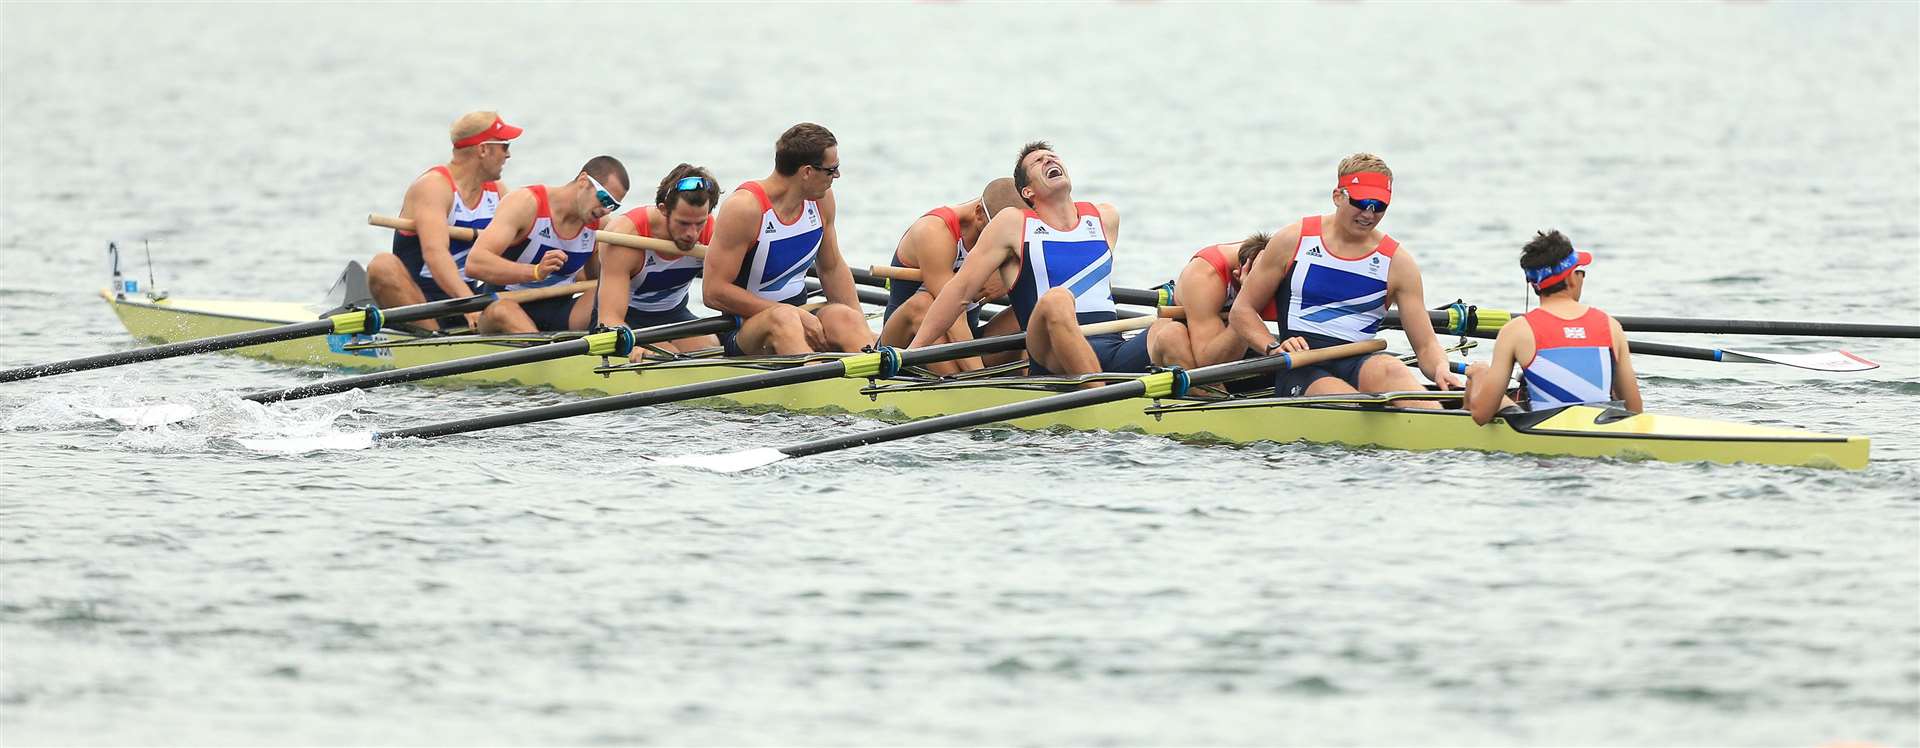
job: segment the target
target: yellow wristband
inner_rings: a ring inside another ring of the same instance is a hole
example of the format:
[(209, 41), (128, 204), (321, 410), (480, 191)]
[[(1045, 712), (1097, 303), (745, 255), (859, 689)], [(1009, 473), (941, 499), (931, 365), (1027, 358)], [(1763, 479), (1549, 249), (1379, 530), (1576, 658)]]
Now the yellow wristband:
[(543, 280), (542, 265), (537, 264), (533, 266), (533, 281), (536, 282)]

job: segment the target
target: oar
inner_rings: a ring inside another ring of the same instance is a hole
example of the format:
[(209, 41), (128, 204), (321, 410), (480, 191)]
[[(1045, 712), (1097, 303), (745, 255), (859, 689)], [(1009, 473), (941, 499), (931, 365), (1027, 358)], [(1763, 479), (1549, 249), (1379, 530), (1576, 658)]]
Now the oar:
[(1135, 380), (917, 421), (849, 435), (824, 438), (777, 448), (763, 448), (723, 454), (666, 458), (662, 462), (700, 467), (722, 472), (735, 472), (759, 467), (790, 458), (808, 456), (940, 432), (1014, 420), (1137, 397), (1161, 398), (1182, 395), (1189, 386), (1208, 385), (1385, 349), (1385, 341), (1373, 340), (1290, 354), (1283, 353), (1194, 369), (1190, 371), (1175, 370), (1150, 374)]
[[(1865, 371), (1879, 368), (1880, 364), (1845, 350), (1824, 351), (1804, 354), (1772, 353), (1705, 348), (1630, 340), (1626, 342), (1631, 354), (1733, 363), (1754, 363), (1783, 365), (1822, 372), (1852, 372)], [(1498, 333), (1472, 332), (1467, 336), (1487, 339), (1495, 339)]]
[[(1135, 289), (1112, 287), (1112, 293), (1116, 303), (1138, 306), (1161, 306), (1171, 304), (1171, 297), (1162, 291), (1153, 289)], [(918, 282), (923, 278), (921, 270), (917, 268), (909, 268), (886, 265), (873, 265), (865, 275), (876, 280), (874, 285), (884, 285), (884, 279), (896, 279)], [(993, 303), (1008, 303), (1003, 300), (989, 300)], [(856, 281), (861, 275), (856, 270)]]
[[(1794, 321), (1746, 320), (1631, 316), (1612, 316), (1628, 332), (1649, 332), (1891, 338), (1920, 338), (1920, 326), (1905, 325)], [(1428, 311), (1428, 315), (1437, 332), (1445, 334), (1497, 333), (1500, 328), (1518, 315), (1506, 310), (1456, 304), (1448, 308)], [(1170, 301), (1162, 301), (1160, 316), (1184, 320), (1185, 311), (1170, 311), (1181, 307), (1169, 307)], [(1401, 310), (1389, 310), (1383, 326), (1401, 327)], [(1120, 291), (1128, 289), (1115, 289), (1117, 299)], [(1466, 327), (1463, 331), (1463, 312)]]
[[(857, 379), (884, 378), (897, 374), (901, 369), (1024, 347), (1026, 333), (1006, 335), (905, 350), (889, 349), (853, 355), (834, 361), (730, 378), (541, 407), (500, 414), (380, 432), (332, 435), (321, 439), (279, 439), (241, 440), (249, 448), (273, 451), (306, 451), (314, 449), (364, 448), (378, 441), (406, 438), (428, 438), (697, 399), (844, 377)], [(1145, 328), (1154, 318), (1143, 316), (1081, 326), (1082, 334), (1093, 335)]]
[[(690, 250), (682, 250), (674, 243), (664, 239), (607, 231), (597, 231), (594, 238), (598, 241), (617, 246), (654, 251), (675, 256), (691, 256), (704, 258), (707, 251), (706, 245), (695, 244)], [(367, 220), (369, 225), (407, 231), (412, 231), (415, 227), (414, 220), (370, 213)], [(472, 228), (448, 225), (449, 238), (461, 241), (475, 241), (479, 232)]]
[[(1724, 362), (1778, 364), (1819, 371), (1836, 372), (1851, 372), (1877, 369), (1879, 364), (1846, 350), (1839, 350), (1805, 354), (1779, 354), (1703, 348), (1630, 340), (1628, 344), (1630, 351), (1635, 354)], [(1187, 309), (1177, 306), (1162, 306), (1157, 309), (1158, 317), (1172, 319), (1186, 319)], [(1465, 334), (1471, 337), (1490, 339), (1497, 337), (1497, 332), (1472, 331)], [(1455, 361), (1452, 369), (1457, 373), (1463, 373), (1464, 366)]]
[(330, 334), (374, 333), (386, 325), (479, 311), (499, 299), (525, 302), (591, 291), (595, 283), (586, 281), (544, 288), (471, 296), (381, 310), (377, 308), (347, 311), (314, 321), (288, 324), (264, 329), (178, 342), (41, 364), (0, 371), (0, 382), (9, 382), (208, 352), (212, 352)]

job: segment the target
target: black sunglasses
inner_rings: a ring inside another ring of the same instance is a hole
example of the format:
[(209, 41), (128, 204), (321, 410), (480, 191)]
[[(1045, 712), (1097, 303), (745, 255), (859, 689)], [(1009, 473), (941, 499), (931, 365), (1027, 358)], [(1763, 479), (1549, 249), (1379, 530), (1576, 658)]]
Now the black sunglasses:
[(1365, 212), (1369, 211), (1384, 214), (1388, 208), (1388, 203), (1378, 200), (1371, 199), (1363, 200), (1356, 200), (1349, 197), (1348, 201), (1351, 206), (1358, 210)]
[(831, 177), (836, 179), (841, 176), (840, 165), (836, 165), (829, 167), (822, 165), (808, 165), (812, 168), (824, 172)]

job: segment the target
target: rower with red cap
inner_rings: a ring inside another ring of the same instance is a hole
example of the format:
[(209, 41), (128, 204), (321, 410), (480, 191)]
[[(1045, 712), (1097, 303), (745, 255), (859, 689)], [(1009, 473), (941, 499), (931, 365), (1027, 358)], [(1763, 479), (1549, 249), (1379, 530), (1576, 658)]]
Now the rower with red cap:
[[(583, 295), (575, 311), (574, 328), (584, 329), (591, 313), (597, 315), (600, 326), (638, 329), (694, 320), (695, 316), (688, 308), (691, 281), (702, 274), (704, 264), (700, 258), (601, 243), (598, 248), (600, 286), (596, 295)], [(719, 203), (720, 187), (711, 173), (704, 168), (682, 162), (669, 171), (657, 186), (654, 204), (637, 207), (607, 220), (605, 231), (668, 239), (682, 251), (690, 251), (698, 244), (711, 244), (714, 231), (712, 212)], [(721, 345), (716, 336), (710, 334), (657, 343), (650, 347), (670, 353), (682, 353)], [(648, 349), (636, 347), (631, 358), (638, 361)], [(591, 311), (597, 299), (598, 312)]]
[[(408, 186), (399, 215), (414, 222), (415, 231), (395, 231), (390, 252), (374, 256), (367, 269), (369, 288), (378, 306), (389, 308), (474, 295), (479, 289), (463, 271), (472, 242), (449, 238), (448, 224), (479, 230), (487, 226), (497, 210), (503, 193), (497, 182), (509, 157), (510, 143), (524, 131), (503, 121), (495, 111), (473, 111), (459, 117), (450, 128), (452, 152), (449, 162), (425, 171)], [(441, 320), (422, 320), (414, 324), (434, 331), (441, 327)], [(479, 312), (466, 314), (467, 326), (478, 327)], [(458, 324), (458, 316), (444, 321)]]
[[(593, 253), (599, 220), (618, 210), (630, 184), (627, 171), (618, 159), (603, 155), (588, 160), (573, 179), (559, 186), (533, 185), (513, 191), (503, 199), (492, 221), (476, 240), (468, 256), (467, 272), (471, 278), (513, 291), (540, 288), (566, 283), (585, 268)], [(521, 333), (568, 330), (575, 299), (563, 296), (523, 304), (506, 300), (496, 301), (482, 313), (480, 331), (490, 333)]]
[[(874, 336), (864, 317), (851, 273), (838, 246), (832, 185), (842, 166), (835, 137), (827, 128), (809, 122), (791, 126), (775, 141), (774, 172), (763, 179), (742, 183), (720, 207), (705, 264), (702, 301), (708, 308), (736, 317), (738, 329), (719, 337), (728, 355), (794, 354), (825, 350), (856, 352), (872, 343)], [(808, 295), (805, 285), (808, 270), (816, 271), (828, 303), (813, 313), (800, 308)]]
[[(1390, 306), (1401, 307), (1403, 328), (1418, 357), (1419, 369), (1442, 390), (1459, 388), (1426, 312), (1420, 271), (1412, 253), (1378, 228), (1391, 201), (1392, 172), (1381, 158), (1369, 153), (1357, 153), (1341, 161), (1332, 195), (1333, 213), (1306, 217), (1276, 233), (1252, 265), (1233, 304), (1229, 323), (1249, 347), (1267, 354), (1314, 349), (1373, 339)], [(1422, 390), (1423, 386), (1395, 356), (1378, 352), (1281, 371), (1276, 378), (1276, 391), (1283, 396)], [(1263, 322), (1261, 312), (1272, 304), (1282, 318), (1282, 337), (1276, 338)], [(1404, 401), (1402, 406), (1438, 408), (1434, 401)]]
[(1501, 406), (1505, 388), (1516, 365), (1522, 370), (1522, 388), (1530, 410), (1620, 401), (1628, 411), (1641, 412), (1643, 405), (1622, 325), (1601, 310), (1581, 303), (1586, 268), (1593, 260), (1591, 253), (1576, 250), (1558, 230), (1538, 233), (1523, 249), (1520, 262), (1529, 284), (1540, 297), (1540, 305), (1503, 326), (1496, 339), (1491, 364), (1474, 364), (1468, 367), (1467, 407), (1477, 423), (1488, 424)]
[[(1003, 209), (1024, 206), (1011, 178), (1001, 177), (988, 183), (979, 197), (954, 205), (935, 208), (918, 217), (899, 240), (890, 263), (895, 267), (921, 269), (921, 281), (893, 279), (888, 282), (889, 300), (879, 341), (886, 346), (905, 347), (912, 340), (935, 297), (960, 267), (992, 217)], [(991, 276), (962, 316), (936, 344), (1014, 333), (1018, 331), (1016, 316), (1005, 309), (990, 319), (981, 319), (980, 302), (1004, 295), (1008, 291)], [(980, 367), (980, 359), (964, 359), (958, 362), (935, 364), (927, 367), (938, 374)]]

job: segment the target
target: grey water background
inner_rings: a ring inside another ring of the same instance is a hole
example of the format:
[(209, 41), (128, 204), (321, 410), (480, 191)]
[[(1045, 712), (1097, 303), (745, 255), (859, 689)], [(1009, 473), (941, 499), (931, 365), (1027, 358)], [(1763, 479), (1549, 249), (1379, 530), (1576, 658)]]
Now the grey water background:
[[(660, 408), (361, 452), (290, 457), (250, 454), (232, 436), (409, 424), (572, 399), (539, 389), (398, 387), (271, 411), (239, 408), (231, 393), (327, 375), (213, 355), (0, 388), (0, 741), (9, 744), (1489, 744), (1727, 745), (1920, 744), (1920, 348), (1914, 341), (1645, 336), (1649, 339), (1783, 352), (1845, 347), (1885, 365), (1853, 376), (1639, 357), (1648, 407), (1665, 412), (1871, 436), (1874, 464), (1865, 472), (1365, 450), (1313, 445), (1205, 446), (1129, 434), (979, 432), (943, 435), (724, 476), (649, 465), (638, 456), (732, 449), (872, 426), (860, 418)], [(508, 184), (561, 181), (597, 152), (622, 157), (643, 185), (682, 159), (710, 165), (728, 186), (770, 171), (772, 140), (793, 121), (823, 122), (841, 139), (840, 237), (852, 263), (881, 263), (907, 221), (1007, 173), (1023, 140), (1050, 138), (1069, 163), (1080, 199), (1115, 202), (1123, 216), (1116, 280), (1133, 287), (1163, 281), (1193, 249), (1324, 211), (1336, 161), (1356, 149), (1382, 153), (1397, 172), (1396, 201), (1385, 226), (1420, 258), (1429, 301), (1521, 306), (1516, 249), (1536, 228), (1559, 227), (1597, 255), (1588, 300), (1619, 314), (1920, 322), (1920, 14), (1913, 3), (959, 4), (0, 5), (0, 363), (11, 366), (131, 345), (98, 296), (107, 240), (152, 251), (158, 283), (181, 297), (315, 299), (342, 266), (386, 247), (364, 214), (395, 211), (407, 180), (445, 157), (444, 128), (460, 111), (493, 107), (526, 130), (506, 168)], [(219, 415), (194, 427), (135, 433), (89, 420), (87, 406), (187, 399)]]

